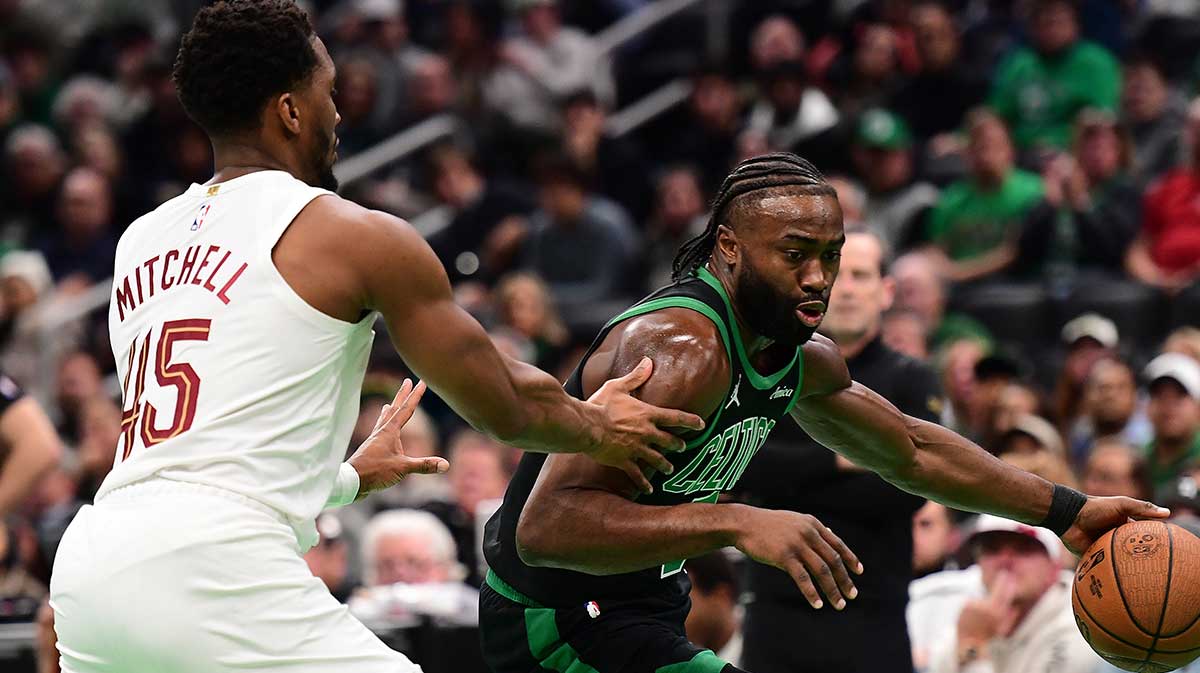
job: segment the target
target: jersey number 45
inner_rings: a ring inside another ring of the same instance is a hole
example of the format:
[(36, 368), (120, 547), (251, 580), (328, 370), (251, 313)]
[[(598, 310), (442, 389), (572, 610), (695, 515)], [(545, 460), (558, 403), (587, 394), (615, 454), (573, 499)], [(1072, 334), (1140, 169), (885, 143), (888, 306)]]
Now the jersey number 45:
[[(182, 362), (172, 363), (172, 349), (178, 341), (208, 341), (211, 319), (185, 319), (164, 322), (154, 353), (153, 372), (160, 387), (173, 386), (177, 393), (174, 415), (169, 427), (159, 429), (158, 410), (150, 401), (142, 401), (151, 350), (151, 337), (153, 329), (145, 334), (139, 354), (138, 337), (131, 344), (122, 394), (124, 403), (129, 403), (127, 408), (123, 406), (121, 426), (123, 446), (122, 461), (129, 457), (136, 437), (140, 436), (144, 446), (148, 447), (181, 434), (190, 428), (194, 419), (201, 380), (189, 363)], [(137, 363), (136, 377), (133, 370), (135, 359)]]

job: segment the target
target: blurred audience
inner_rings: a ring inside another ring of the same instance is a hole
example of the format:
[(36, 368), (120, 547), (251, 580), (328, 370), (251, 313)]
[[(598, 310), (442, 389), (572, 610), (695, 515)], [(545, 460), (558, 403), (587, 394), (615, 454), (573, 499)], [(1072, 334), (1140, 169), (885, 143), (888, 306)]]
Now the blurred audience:
[(304, 558), (314, 576), (321, 580), (338, 601), (344, 603), (348, 600), (354, 588), (349, 576), (349, 559), (347, 542), (344, 536), (342, 526), (336, 514), (327, 511), (317, 518), (317, 527), (320, 537), (319, 543), (304, 554)]
[(1091, 450), (1083, 471), (1082, 489), (1088, 494), (1099, 496), (1123, 496), (1141, 499), (1152, 497), (1146, 462), (1140, 451), (1132, 446), (1113, 439), (1098, 440)]
[(952, 559), (961, 542), (961, 534), (951, 510), (942, 504), (928, 500), (913, 516), (913, 580), (947, 569), (953, 563)]
[(700, 647), (711, 650), (724, 662), (737, 666), (741, 661), (742, 639), (741, 629), (742, 609), (739, 604), (740, 594), (738, 573), (724, 552), (716, 551), (687, 561), (686, 565), (688, 577), (691, 582), (691, 608), (686, 619), (685, 628), (688, 639)]
[(1184, 468), (1200, 459), (1200, 364), (1187, 356), (1175, 353), (1165, 353), (1157, 357), (1148, 364), (1142, 374), (1148, 386), (1149, 398), (1146, 411), (1154, 434), (1147, 448), (1147, 457), (1152, 485), (1157, 489), (1179, 475)]
[(917, 237), (922, 235), (921, 224), (938, 198), (938, 190), (928, 183), (915, 180), (913, 141), (907, 122), (891, 112), (881, 108), (871, 108), (864, 112), (859, 119), (852, 156), (857, 172), (865, 187), (866, 199), (861, 215), (862, 219), (881, 233), (892, 249), (911, 248)]

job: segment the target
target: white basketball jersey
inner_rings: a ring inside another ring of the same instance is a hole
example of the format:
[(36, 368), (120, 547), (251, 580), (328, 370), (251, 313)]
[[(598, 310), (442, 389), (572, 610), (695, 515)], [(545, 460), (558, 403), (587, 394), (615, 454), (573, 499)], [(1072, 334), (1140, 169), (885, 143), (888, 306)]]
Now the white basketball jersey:
[(259, 171), (220, 184), (196, 185), (134, 222), (121, 238), (117, 248), (109, 320), (110, 337), (123, 393), (122, 431), (113, 469), (97, 493), (98, 502), (113, 489), (153, 477), (205, 484), (235, 492), (276, 508), (290, 519), (303, 549), (316, 542), (313, 521), (328, 498), (358, 412), (359, 394), (372, 340), (373, 313), (352, 325), (312, 308), (291, 289), (272, 262), (272, 248), (295, 217), (312, 199), (330, 192), (309, 186), (282, 171)]

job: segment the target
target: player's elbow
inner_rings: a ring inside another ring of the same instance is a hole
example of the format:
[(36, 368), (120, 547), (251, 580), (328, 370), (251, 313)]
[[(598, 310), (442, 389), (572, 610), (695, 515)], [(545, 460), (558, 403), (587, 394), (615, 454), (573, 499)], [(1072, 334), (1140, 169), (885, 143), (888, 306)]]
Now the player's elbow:
[(536, 507), (530, 507), (531, 503), (527, 503), (519, 518), (516, 533), (516, 549), (521, 560), (525, 565), (533, 567), (549, 567), (554, 565), (554, 555), (552, 545), (554, 536), (549, 533), (546, 519), (538, 514)]

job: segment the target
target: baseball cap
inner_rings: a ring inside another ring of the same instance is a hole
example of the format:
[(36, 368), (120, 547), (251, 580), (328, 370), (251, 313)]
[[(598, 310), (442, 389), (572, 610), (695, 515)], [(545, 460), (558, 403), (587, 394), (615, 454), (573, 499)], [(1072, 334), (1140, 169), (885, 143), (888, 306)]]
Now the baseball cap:
[(1005, 434), (1006, 438), (1015, 433), (1025, 434), (1031, 437), (1049, 451), (1060, 456), (1064, 455), (1064, 448), (1062, 440), (1054, 426), (1041, 417), (1029, 414), (1020, 414), (1015, 419), (1013, 425)]
[(978, 537), (993, 533), (1013, 533), (1030, 537), (1040, 542), (1051, 559), (1057, 560), (1061, 555), (1063, 547), (1057, 536), (1047, 528), (1037, 527), (988, 514), (982, 514), (977, 518), (966, 544), (971, 545), (978, 541)]
[(1087, 337), (1093, 339), (1106, 348), (1115, 348), (1119, 340), (1118, 330), (1114, 322), (1103, 316), (1096, 313), (1085, 313), (1067, 322), (1062, 329), (1061, 336), (1065, 344), (1072, 345), (1080, 339)]
[(1200, 399), (1200, 365), (1192, 357), (1179, 353), (1163, 353), (1152, 360), (1146, 367), (1143, 372), (1144, 377), (1148, 384), (1152, 385), (1157, 381), (1163, 379), (1170, 379), (1182, 386), (1191, 397)]
[(895, 150), (900, 149), (906, 149), (912, 145), (912, 137), (908, 126), (902, 118), (883, 108), (871, 108), (864, 112), (859, 120), (856, 137), (857, 141), (862, 145)]
[(317, 517), (316, 526), (319, 534), (322, 541), (330, 542), (335, 541), (341, 538), (343, 533), (343, 526), (337, 516), (328, 512), (324, 512)]
[(53, 281), (50, 269), (43, 255), (36, 251), (12, 251), (0, 258), (0, 279), (15, 277), (24, 279), (29, 285), (39, 297), (53, 286)]

